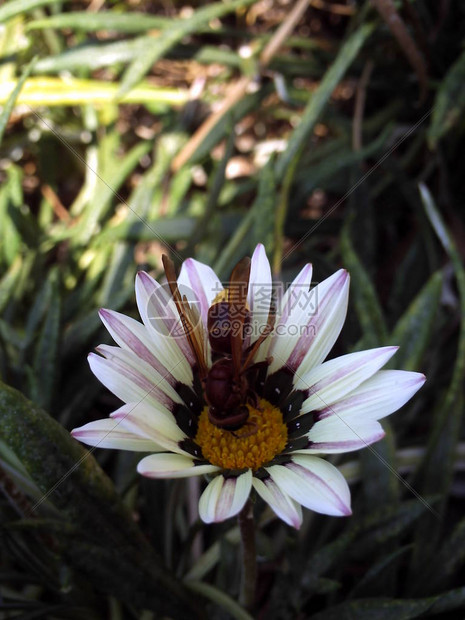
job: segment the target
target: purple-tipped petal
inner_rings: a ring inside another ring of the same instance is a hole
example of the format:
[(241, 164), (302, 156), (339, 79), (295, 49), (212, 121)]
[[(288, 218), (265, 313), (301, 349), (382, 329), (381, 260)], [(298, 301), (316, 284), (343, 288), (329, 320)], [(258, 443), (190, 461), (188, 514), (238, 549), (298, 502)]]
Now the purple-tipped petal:
[(351, 515), (350, 502), (350, 490), (342, 474), (330, 463), (314, 456), (296, 454), (292, 456), (292, 461), (284, 465), (274, 465), (265, 468), (277, 485), (292, 498), (304, 506), (319, 513), (336, 516), (347, 516)]
[(288, 288), (279, 304), (278, 319), (274, 327), (274, 331), (270, 348), (270, 354), (273, 358), (269, 371), (270, 374), (284, 366), (294, 347), (298, 339), (298, 333), (295, 332), (295, 325), (305, 324), (308, 320), (308, 304), (310, 297), (310, 289), (312, 273), (312, 265), (307, 263)]
[(170, 357), (178, 360), (179, 354), (176, 348), (180, 349), (182, 355), (187, 359), (190, 366), (194, 365), (195, 359), (186, 337), (175, 305), (167, 285), (161, 285), (145, 272), (139, 272), (136, 277), (135, 289), (139, 313), (145, 326), (154, 340), (159, 340), (161, 335), (164, 339), (164, 344), (169, 348), (175, 348)]
[(128, 430), (120, 421), (108, 418), (94, 421), (72, 430), (71, 435), (77, 440), (88, 445), (101, 448), (106, 448), (147, 452), (156, 452), (164, 449), (152, 439), (135, 434)]
[(250, 494), (252, 483), (252, 474), (251, 470), (247, 470), (246, 472), (236, 477), (230, 477), (226, 478), (222, 475), (216, 476), (208, 485), (202, 495), (199, 502), (199, 513), (202, 520), (207, 523), (216, 522), (220, 522), (239, 513), (244, 506)]
[(302, 511), (300, 505), (293, 500), (281, 490), (271, 478), (267, 478), (263, 480), (254, 477), (252, 482), (253, 486), (257, 492), (262, 498), (272, 509), (279, 518), (292, 527), (299, 529), (302, 522)]
[(170, 409), (173, 402), (181, 403), (182, 401), (178, 393), (172, 385), (166, 380), (165, 376), (160, 375), (157, 371), (141, 360), (133, 353), (115, 346), (101, 344), (96, 348), (96, 352), (103, 356), (106, 360), (111, 361), (118, 367), (120, 371), (129, 375), (135, 374), (139, 377), (141, 381), (147, 380), (155, 389), (150, 390), (160, 394), (160, 401)]
[[(106, 359), (93, 353), (89, 354), (88, 359), (91, 370), (100, 382), (125, 403), (144, 401), (156, 405), (160, 403), (169, 409), (173, 407), (173, 400), (167, 393), (169, 385), (153, 372), (154, 381), (141, 371), (144, 362), (140, 362), (139, 369), (134, 368), (124, 358), (125, 351), (115, 348), (112, 359)], [(176, 402), (180, 402), (180, 397), (175, 393)], [(106, 346), (102, 344), (101, 351), (105, 352)], [(167, 392), (162, 388), (166, 386)]]
[(187, 438), (186, 436), (176, 423), (173, 414), (161, 405), (156, 408), (144, 402), (135, 403), (129, 410), (121, 409), (111, 414), (111, 417), (122, 422), (129, 431), (151, 438), (161, 446), (163, 450), (170, 450), (177, 453), (183, 452), (179, 447), (179, 442)]
[(250, 324), (250, 338), (247, 342), (252, 343), (258, 339), (267, 325), (272, 296), (272, 279), (270, 265), (266, 255), (265, 249), (262, 244), (258, 244), (252, 256), (247, 302), (249, 307), (251, 317)]
[(347, 422), (343, 419), (336, 416), (332, 416), (319, 421), (313, 426), (308, 435), (309, 443), (308, 447), (304, 449), (296, 450), (294, 454), (298, 453), (303, 454), (319, 454), (344, 453), (362, 449), (382, 439), (386, 434), (378, 421), (372, 419), (362, 420), (351, 420)]
[(98, 312), (102, 321), (116, 343), (124, 350), (133, 352), (137, 357), (152, 367), (172, 385), (179, 381), (190, 385), (192, 381), (192, 372), (189, 364), (179, 348), (173, 344), (171, 340), (160, 335), (158, 339), (153, 339), (153, 333), (149, 333), (143, 325), (131, 318), (114, 311), (103, 309)]
[(340, 270), (309, 291), (301, 290), (299, 296), (296, 288), (294, 292), (294, 307), (290, 309), (285, 325), (277, 328), (272, 347), (270, 353), (274, 358), (269, 371), (273, 372), (285, 366), (292, 371), (299, 369), (299, 374), (303, 375), (322, 362), (332, 348), (342, 328), (347, 310), (349, 283), (349, 274), (344, 270)]
[(420, 373), (397, 370), (380, 370), (372, 377), (363, 383), (344, 398), (327, 407), (321, 408), (316, 415), (317, 419), (324, 419), (336, 415), (348, 422), (355, 419), (371, 419), (378, 420), (392, 413), (401, 407), (418, 391), (425, 381), (425, 376)]
[(298, 371), (293, 382), (296, 389), (308, 392), (308, 397), (303, 404), (301, 412), (304, 413), (330, 405), (353, 391), (361, 384), (375, 374), (397, 351), (398, 347), (392, 346), (353, 353), (333, 359), (320, 365), (302, 376)]
[(305, 373), (322, 362), (331, 350), (341, 331), (347, 312), (350, 275), (344, 270), (340, 270), (319, 284), (314, 290), (316, 309), (316, 313), (310, 320), (287, 362), (290, 367), (295, 370), (299, 368), (300, 372)]
[(199, 312), (205, 327), (207, 327), (208, 311), (215, 297), (223, 290), (223, 286), (214, 271), (209, 266), (190, 258), (183, 263), (178, 280), (178, 284), (182, 296), (186, 296), (189, 301), (199, 305)]
[(140, 461), (137, 467), (137, 471), (142, 475), (151, 478), (159, 479), (172, 478), (182, 478), (214, 473), (220, 470), (215, 465), (203, 464), (196, 464), (198, 461), (192, 457), (178, 454), (161, 453), (159, 454), (153, 454), (146, 457)]

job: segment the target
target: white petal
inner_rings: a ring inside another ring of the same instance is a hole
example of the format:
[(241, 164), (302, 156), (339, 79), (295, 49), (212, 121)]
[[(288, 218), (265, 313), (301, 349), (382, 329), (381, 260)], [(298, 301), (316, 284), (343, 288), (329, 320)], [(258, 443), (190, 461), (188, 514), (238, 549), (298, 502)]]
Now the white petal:
[(350, 492), (347, 483), (341, 473), (330, 463), (314, 456), (296, 454), (292, 458), (292, 462), (285, 465), (275, 465), (265, 468), (279, 487), (296, 501), (306, 507), (319, 513), (337, 516), (347, 516), (351, 514), (350, 505)]
[(269, 372), (273, 372), (286, 365), (291, 371), (300, 368), (300, 375), (306, 374), (309, 370), (323, 361), (333, 346), (339, 334), (345, 319), (347, 308), (349, 284), (349, 274), (344, 270), (340, 270), (309, 291), (302, 287), (293, 286), (292, 291), (293, 301), (288, 303), (289, 309), (285, 323), (277, 327), (272, 347), (270, 352), (274, 359)]
[(254, 477), (252, 483), (255, 489), (265, 502), (268, 503), (277, 516), (289, 525), (299, 530), (302, 521), (302, 513), (300, 505), (294, 501), (278, 487), (274, 481), (270, 478), (263, 480)]
[(134, 403), (131, 407), (123, 408), (111, 414), (111, 417), (122, 422), (123, 425), (131, 432), (151, 438), (161, 446), (163, 450), (168, 450), (180, 453), (183, 452), (177, 444), (187, 437), (177, 425), (173, 414), (161, 405), (155, 407), (144, 402)]
[(194, 304), (198, 304), (198, 309), (205, 327), (207, 326), (208, 311), (215, 297), (223, 290), (223, 286), (214, 271), (208, 266), (193, 259), (189, 258), (183, 263), (180, 274), (178, 278), (178, 285), (182, 296), (186, 296), (188, 300)]
[(303, 376), (298, 371), (294, 381), (295, 388), (299, 390), (309, 390), (309, 397), (303, 402), (302, 413), (322, 408), (344, 397), (373, 375), (391, 358), (398, 348), (391, 346), (353, 353), (333, 359), (318, 366)]
[(115, 311), (103, 309), (98, 312), (102, 321), (114, 340), (121, 348), (132, 352), (140, 359), (144, 361), (156, 370), (173, 385), (178, 381), (188, 385), (192, 385), (192, 370), (188, 361), (185, 357), (173, 338), (157, 333), (153, 329), (149, 332), (144, 325), (133, 319)]
[(262, 333), (267, 324), (270, 308), (272, 296), (272, 279), (270, 265), (266, 255), (265, 249), (262, 244), (258, 244), (252, 256), (247, 302), (251, 313), (250, 332), (251, 336), (248, 342), (253, 343)]
[(251, 470), (247, 470), (246, 472), (237, 477), (230, 477), (225, 479), (221, 474), (215, 477), (208, 485), (202, 495), (199, 502), (199, 513), (202, 520), (207, 523), (222, 521), (239, 513), (244, 506), (250, 494), (252, 483), (252, 474)]
[(270, 366), (269, 373), (275, 372), (284, 365), (292, 351), (298, 339), (298, 334), (294, 333), (294, 326), (308, 321), (308, 302), (311, 301), (309, 292), (311, 283), (312, 271), (312, 265), (307, 263), (287, 289), (279, 306), (278, 314), (279, 318), (275, 325), (270, 351), (273, 356), (273, 360)]
[(139, 272), (136, 277), (135, 289), (138, 308), (143, 322), (154, 341), (160, 340), (160, 336), (167, 337), (166, 346), (174, 348), (169, 357), (178, 362), (179, 352), (175, 348), (180, 348), (182, 356), (187, 359), (190, 366), (194, 365), (195, 359), (184, 332), (178, 313), (167, 284), (161, 285), (145, 272)]
[(161, 446), (151, 439), (143, 437), (131, 432), (116, 420), (108, 418), (106, 419), (96, 420), (71, 431), (71, 435), (79, 441), (88, 445), (97, 447), (146, 452), (155, 452), (163, 449)]
[(117, 358), (110, 359), (106, 359), (91, 352), (88, 357), (89, 364), (92, 371), (102, 384), (125, 403), (145, 401), (155, 405), (161, 403), (169, 408), (172, 406), (172, 401), (156, 382), (152, 381), (139, 371)]
[(300, 373), (308, 373), (310, 369), (320, 364), (326, 357), (333, 347), (339, 335), (345, 320), (347, 311), (350, 276), (345, 270), (340, 270), (314, 288), (317, 312), (307, 325), (303, 335), (288, 360), (288, 364), (294, 369), (299, 368)]
[(299, 453), (303, 454), (334, 453), (341, 453), (348, 452), (364, 448), (378, 441), (384, 437), (385, 433), (378, 421), (371, 419), (363, 420), (357, 419), (346, 422), (344, 418), (340, 418), (336, 416), (332, 416), (319, 421), (313, 426), (308, 435), (308, 438), (311, 443), (310, 447), (305, 449), (295, 451), (294, 454)]
[(140, 461), (137, 467), (137, 471), (142, 475), (152, 478), (180, 478), (213, 473), (220, 470), (218, 467), (209, 464), (201, 465), (195, 465), (196, 460), (192, 457), (178, 454), (161, 453), (151, 455), (146, 457)]
[(398, 370), (381, 370), (344, 398), (327, 407), (321, 408), (317, 415), (319, 420), (336, 415), (342, 418), (349, 423), (355, 419), (371, 419), (378, 420), (392, 413), (404, 405), (420, 388), (426, 380), (423, 374), (414, 372)]
[[(120, 347), (108, 345), (99, 345), (96, 349), (105, 359), (113, 362), (115, 366), (122, 372), (135, 373), (142, 376), (152, 385), (156, 386), (155, 392), (160, 401), (169, 406), (174, 402), (181, 403), (182, 399), (171, 384), (167, 382), (166, 378), (153, 368), (138, 358), (133, 352), (122, 349)], [(164, 394), (159, 396), (160, 391)]]

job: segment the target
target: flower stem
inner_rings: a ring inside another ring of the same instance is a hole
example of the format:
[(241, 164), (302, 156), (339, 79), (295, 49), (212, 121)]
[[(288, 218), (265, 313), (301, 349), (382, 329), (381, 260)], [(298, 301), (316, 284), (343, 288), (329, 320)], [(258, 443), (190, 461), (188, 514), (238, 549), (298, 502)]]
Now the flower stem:
[(255, 601), (256, 580), (257, 574), (256, 556), (255, 537), (255, 529), (252, 503), (249, 499), (238, 516), (238, 522), (241, 536), (242, 546), (242, 553), (243, 567), (241, 583), (240, 602), (248, 611), (253, 608)]

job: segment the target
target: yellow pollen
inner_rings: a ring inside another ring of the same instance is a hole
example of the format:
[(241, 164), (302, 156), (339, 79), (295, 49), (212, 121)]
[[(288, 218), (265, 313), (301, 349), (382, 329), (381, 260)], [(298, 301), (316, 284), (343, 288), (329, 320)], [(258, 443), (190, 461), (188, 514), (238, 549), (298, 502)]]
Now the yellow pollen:
[(212, 306), (217, 303), (224, 301), (228, 301), (228, 297), (229, 293), (227, 288), (221, 291), (216, 295), (211, 304)]
[[(229, 301), (229, 289), (225, 288), (216, 295), (212, 302), (210, 307), (211, 307), (220, 302), (227, 301)], [(245, 304), (246, 310), (250, 310), (248, 303)]]
[(260, 399), (257, 409), (248, 404), (249, 417), (246, 423), (239, 429), (235, 431), (230, 431), (219, 428), (210, 422), (208, 416), (208, 407), (204, 408), (200, 416), (195, 441), (202, 448), (203, 457), (212, 464), (225, 469), (242, 469), (249, 468), (255, 471), (283, 451), (287, 443), (287, 426), (283, 423), (282, 412), (264, 399)]

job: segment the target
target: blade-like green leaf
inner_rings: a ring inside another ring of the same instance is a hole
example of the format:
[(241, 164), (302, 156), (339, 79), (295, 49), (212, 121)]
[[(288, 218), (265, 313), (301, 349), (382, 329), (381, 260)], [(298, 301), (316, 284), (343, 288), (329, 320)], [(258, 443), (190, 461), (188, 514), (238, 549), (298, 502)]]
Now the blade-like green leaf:
[(383, 427), (386, 433), (385, 438), (368, 449), (364, 449), (360, 454), (360, 459), (362, 471), (363, 491), (364, 498), (368, 509), (375, 506), (377, 510), (382, 505), (396, 505), (399, 499), (399, 482), (395, 472), (395, 446), (393, 434), (388, 420), (383, 420)]
[(465, 602), (465, 588), (458, 588), (438, 595), (420, 599), (395, 599), (383, 598), (358, 600), (344, 603), (310, 616), (311, 620), (374, 620), (410, 620), (415, 618), (432, 617), (440, 617), (436, 614), (454, 610), (459, 613), (458, 618), (463, 616), (463, 606)]
[(225, 182), (225, 173), (227, 164), (231, 157), (234, 151), (235, 133), (231, 125), (228, 140), (226, 144), (225, 152), (212, 177), (211, 185), (210, 189), (202, 217), (198, 221), (196, 227), (191, 236), (185, 252), (188, 257), (192, 254), (197, 243), (205, 236), (205, 232), (215, 214), (220, 194)]
[[(452, 263), (456, 277), (459, 293), (460, 321), (459, 336), (455, 361), (449, 386), (445, 394), (437, 403), (433, 413), (434, 417), (424, 460), (418, 471), (416, 484), (420, 485), (423, 493), (440, 493), (443, 498), (438, 512), (443, 512), (447, 500), (454, 473), (454, 461), (455, 451), (460, 435), (464, 404), (463, 379), (465, 372), (465, 272), (460, 255), (428, 189), (422, 184), (419, 189), (425, 210), (435, 232)], [(411, 571), (411, 578), (415, 592), (424, 592), (421, 572), (425, 566), (436, 554), (436, 548), (439, 532), (437, 517), (427, 516), (420, 525), (417, 532), (415, 550)]]
[(0, 9), (0, 24), (13, 17), (43, 6), (48, 6), (59, 3), (63, 4), (68, 0), (8, 0)]
[[(423, 514), (426, 509), (425, 505), (415, 499), (406, 501), (399, 506), (390, 506), (380, 509), (364, 518), (352, 523), (350, 528), (337, 538), (321, 548), (310, 557), (301, 576), (300, 585), (305, 596), (312, 592), (318, 579), (329, 571), (332, 567), (338, 563), (349, 546), (358, 538), (357, 549), (371, 550), (380, 544), (385, 543), (401, 535)], [(431, 504), (433, 500), (429, 498)]]
[(428, 133), (428, 140), (431, 147), (435, 147), (439, 139), (452, 129), (463, 117), (465, 109), (465, 52), (464, 51), (450, 68), (445, 78), (441, 81), (440, 86), (435, 99), (430, 127)]
[(352, 245), (350, 237), (350, 228), (347, 223), (342, 232), (341, 245), (341, 251), (344, 263), (351, 275), (352, 293), (352, 298), (363, 333), (364, 344), (369, 347), (379, 346), (387, 343), (387, 329), (380, 304), (373, 284), (370, 279), (366, 270), (360, 261)]
[(274, 173), (274, 163), (271, 158), (260, 172), (258, 183), (258, 188), (256, 201), (252, 207), (254, 214), (254, 223), (252, 233), (251, 245), (253, 249), (259, 243), (263, 243), (266, 249), (268, 256), (272, 256), (274, 252), (274, 215), (276, 207), (276, 181)]
[[(449, 232), (438, 210), (428, 189), (422, 184), (420, 190), (424, 206), (433, 228), (450, 259), (452, 263), (457, 281), (460, 304), (460, 327), (456, 358), (451, 380), (445, 399), (441, 404), (441, 411), (435, 433), (431, 439), (433, 443), (429, 446), (429, 450), (433, 450), (432, 444), (444, 437), (443, 429), (447, 419), (452, 414), (457, 420), (457, 429), (462, 410), (458, 401), (463, 402), (463, 378), (465, 374), (465, 271), (461, 257)], [(450, 453), (455, 449), (452, 445)]]
[(44, 408), (50, 409), (52, 402), (55, 384), (58, 378), (59, 364), (59, 342), (60, 330), (61, 302), (59, 288), (58, 271), (52, 270), (49, 275), (50, 287), (50, 297), (45, 319), (43, 326), (40, 333), (35, 352), (33, 369), (35, 378), (39, 389), (37, 394), (34, 394), (34, 401)]
[(16, 104), (22, 90), (26, 82), (28, 77), (32, 70), (36, 61), (35, 57), (24, 69), (19, 80), (17, 82), (11, 89), (7, 95), (2, 97), (2, 90), (4, 89), (4, 85), (0, 83), (0, 103), (5, 103), (4, 107), (0, 114), (0, 145), (2, 141), (5, 129), (13, 109)]
[[(435, 563), (428, 566), (423, 577), (427, 580), (427, 587), (432, 591), (436, 591), (459, 571), (460, 567), (465, 561), (465, 519), (462, 519), (456, 526), (454, 530), (440, 549), (435, 558)], [(441, 570), (437, 571), (437, 566), (441, 566)]]
[(174, 23), (170, 29), (162, 32), (158, 38), (153, 37), (150, 43), (132, 62), (125, 72), (123, 77), (119, 95), (121, 97), (128, 92), (139, 82), (143, 79), (154, 63), (158, 60), (172, 47), (179, 42), (186, 36), (194, 32), (209, 22), (213, 19), (217, 19), (227, 14), (243, 8), (254, 2), (256, 0), (232, 0), (226, 3), (217, 3), (207, 5), (199, 9), (192, 15), (181, 23)]
[[(31, 107), (40, 106), (70, 106), (90, 104), (101, 105), (114, 101), (118, 88), (117, 84), (101, 81), (70, 78), (65, 79), (44, 76), (26, 79), (33, 66), (32, 62), (18, 82), (4, 82), (0, 84), (0, 104), (8, 102), (0, 118), (0, 139), (3, 117), (8, 117), (7, 110), (11, 110), (14, 104), (19, 105), (23, 104)], [(166, 110), (168, 106), (180, 106), (188, 101), (188, 92), (177, 89), (172, 89), (152, 86), (148, 84), (141, 84), (121, 99), (121, 103), (142, 103), (159, 106), (160, 111)]]
[(10, 300), (20, 278), (23, 265), (23, 259), (18, 255), (15, 260), (0, 281), (0, 313), (2, 312)]
[(319, 613), (310, 616), (311, 620), (356, 620), (392, 620), (409, 620), (422, 616), (431, 609), (432, 599), (406, 600), (400, 600), (380, 598), (374, 599), (359, 600), (343, 603)]
[(145, 36), (141, 36), (134, 39), (98, 44), (84, 44), (78, 47), (68, 49), (60, 54), (43, 58), (38, 61), (34, 69), (34, 73), (38, 74), (57, 73), (63, 71), (78, 71), (83, 69), (94, 70), (99, 68), (113, 65), (116, 63), (125, 63), (129, 62), (144, 52), (153, 41), (153, 37)]
[[(169, 573), (152, 550), (120, 500), (110, 481), (101, 470), (92, 455), (85, 450), (54, 420), (10, 387), (0, 383), (0, 438), (15, 454), (44, 495), (60, 512), (64, 520), (72, 527), (75, 534), (72, 548), (63, 550), (69, 559), (93, 584), (132, 604), (180, 619), (198, 615), (184, 588)], [(40, 510), (41, 502), (37, 502), (33, 509), (33, 514)]]
[(337, 56), (322, 80), (317, 90), (312, 94), (299, 123), (290, 136), (287, 147), (277, 163), (277, 175), (282, 177), (296, 154), (307, 140), (309, 135), (319, 118), (332, 93), (363, 45), (374, 30), (374, 26), (370, 24), (365, 24), (353, 33), (340, 49)]
[(27, 30), (54, 28), (68, 28), (79, 31), (90, 32), (101, 30), (128, 33), (134, 33), (143, 32), (153, 29), (162, 29), (170, 27), (177, 21), (167, 17), (155, 16), (139, 12), (131, 12), (117, 13), (109, 10), (98, 12), (72, 12), (55, 15), (42, 19), (33, 20), (27, 24)]
[(392, 333), (390, 340), (400, 348), (395, 357), (395, 367), (415, 371), (419, 369), (430, 342), (435, 332), (435, 320), (440, 301), (442, 286), (442, 272), (436, 272), (418, 294), (403, 315), (398, 321)]

